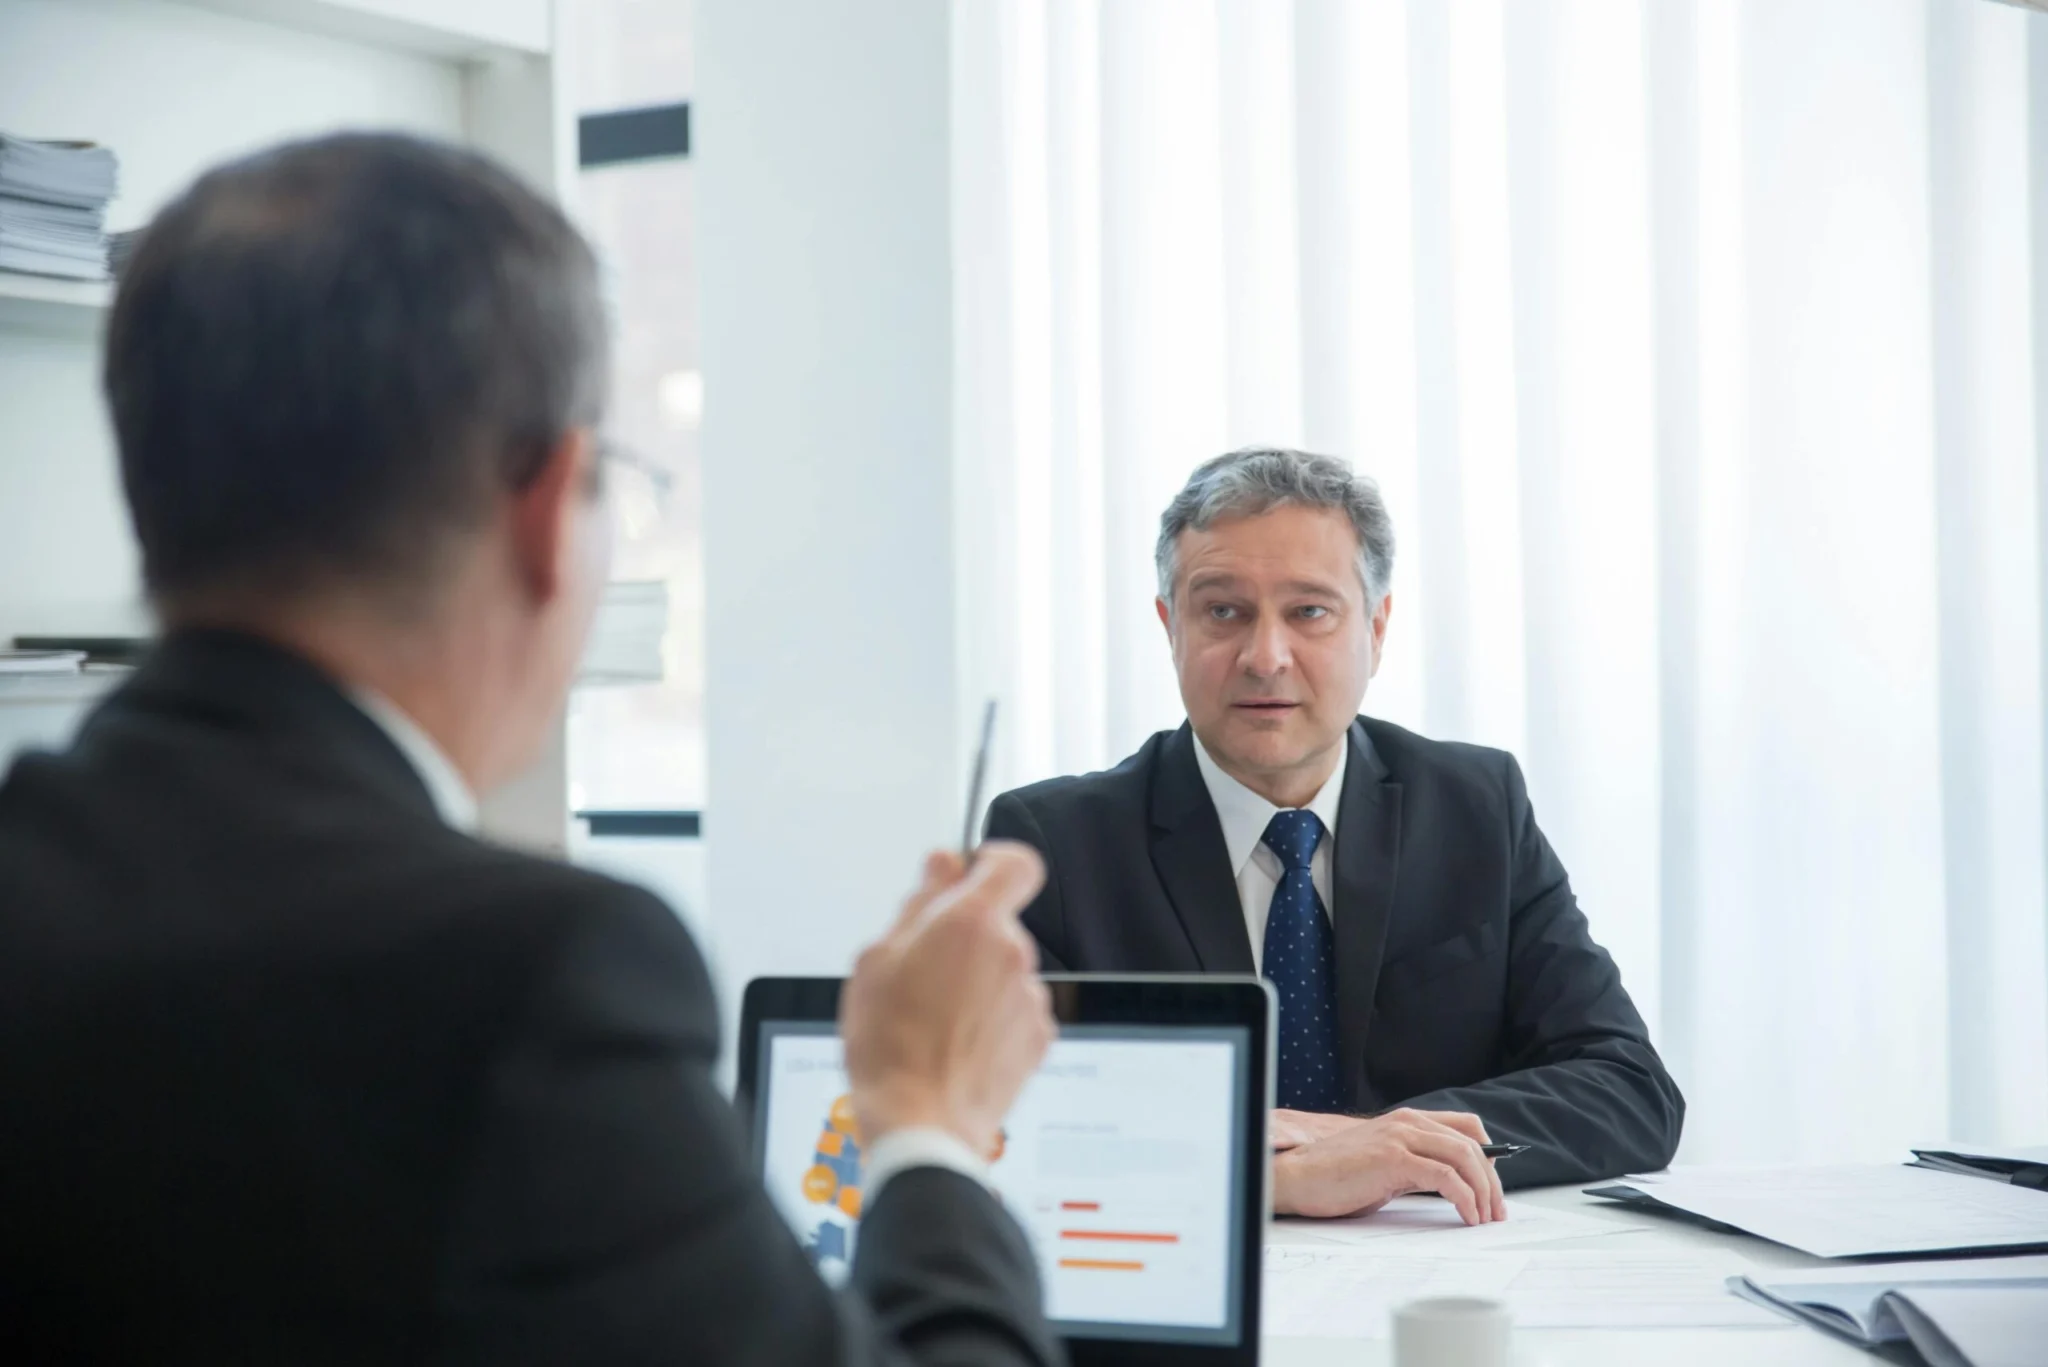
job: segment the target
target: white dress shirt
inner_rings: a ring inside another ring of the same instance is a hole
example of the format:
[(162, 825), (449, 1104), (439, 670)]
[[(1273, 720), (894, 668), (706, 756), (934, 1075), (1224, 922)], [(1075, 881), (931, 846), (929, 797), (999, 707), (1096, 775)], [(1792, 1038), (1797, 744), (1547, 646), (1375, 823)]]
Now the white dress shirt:
[(896, 1175), (912, 1167), (933, 1166), (949, 1169), (986, 1186), (989, 1180), (988, 1164), (953, 1133), (937, 1127), (906, 1127), (888, 1133), (868, 1147), (865, 1154), (862, 1193), (863, 1209), (871, 1206), (887, 1182)]
[[(367, 689), (350, 689), (349, 698), (378, 726), (407, 760), (425, 787), (441, 820), (453, 829), (474, 834), (478, 825), (478, 803), (473, 792), (439, 745), (402, 710), (384, 696)], [(871, 1204), (888, 1181), (903, 1170), (921, 1165), (948, 1168), (985, 1185), (988, 1180), (987, 1164), (953, 1133), (935, 1127), (909, 1127), (887, 1134), (870, 1146), (865, 1156), (862, 1203)]]
[[(1209, 754), (1197, 736), (1195, 743), (1197, 762), (1220, 822), (1229, 862), (1235, 876), (1255, 969), (1262, 970), (1264, 936), (1272, 899), (1285, 870), (1279, 858), (1262, 840), (1272, 817), (1282, 810), (1225, 772)], [(1336, 768), (1306, 807), (1320, 819), (1325, 830), (1311, 861), (1312, 880), (1327, 917), (1332, 903), (1332, 859), (1348, 751), (1348, 739), (1340, 748)]]
[(379, 727), (410, 764), (428, 792), (434, 806), (444, 823), (461, 832), (474, 833), (478, 825), (478, 802), (472, 791), (440, 746), (401, 709), (380, 694), (367, 689), (350, 688), (348, 697)]

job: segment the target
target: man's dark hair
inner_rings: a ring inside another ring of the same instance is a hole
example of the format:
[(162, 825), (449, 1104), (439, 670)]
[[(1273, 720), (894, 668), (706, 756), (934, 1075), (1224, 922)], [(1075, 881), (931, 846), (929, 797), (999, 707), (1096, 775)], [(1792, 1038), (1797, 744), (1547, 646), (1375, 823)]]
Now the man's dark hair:
[(104, 380), (148, 590), (165, 606), (222, 591), (290, 594), (344, 581), (415, 600), (462, 531), (478, 525), (497, 493), (532, 480), (562, 435), (600, 420), (608, 371), (606, 326), (592, 251), (559, 210), (482, 155), (399, 135), (349, 134), (286, 145), (211, 170), (156, 216), (123, 275), (108, 328)]

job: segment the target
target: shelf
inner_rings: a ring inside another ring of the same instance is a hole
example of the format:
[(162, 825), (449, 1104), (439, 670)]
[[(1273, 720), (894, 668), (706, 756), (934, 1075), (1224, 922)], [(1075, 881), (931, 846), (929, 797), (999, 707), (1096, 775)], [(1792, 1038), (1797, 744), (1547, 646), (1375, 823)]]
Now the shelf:
[(98, 331), (112, 297), (112, 283), (79, 281), (0, 271), (0, 332), (21, 331), (80, 338), (91, 337)]
[(129, 670), (95, 670), (88, 672), (65, 674), (0, 674), (0, 706), (69, 706), (93, 701), (116, 688), (130, 676)]
[(481, 62), (512, 57), (546, 56), (552, 49), (551, 7), (548, 0), (184, 0), (188, 4), (296, 29), (444, 59)]

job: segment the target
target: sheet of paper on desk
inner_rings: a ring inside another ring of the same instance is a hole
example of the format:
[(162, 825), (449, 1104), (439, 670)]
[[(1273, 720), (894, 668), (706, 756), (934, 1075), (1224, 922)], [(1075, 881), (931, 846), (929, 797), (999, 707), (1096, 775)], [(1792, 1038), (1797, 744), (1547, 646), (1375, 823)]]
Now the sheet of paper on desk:
[(1630, 1252), (1543, 1251), (1526, 1253), (1527, 1264), (1510, 1285), (1506, 1297), (1518, 1326), (1533, 1328), (1600, 1327), (1782, 1327), (1782, 1319), (1736, 1297), (1727, 1290), (1726, 1278), (1748, 1267), (1740, 1258), (1699, 1255), (1661, 1256)]
[(1268, 1336), (1386, 1339), (1391, 1308), (1417, 1298), (1448, 1295), (1496, 1295), (1514, 1271), (1500, 1261), (1513, 1255), (1481, 1254), (1458, 1260), (1420, 1258), (1352, 1248), (1281, 1245), (1266, 1248), (1261, 1331)]
[(1450, 1295), (1476, 1295), (1506, 1300), (1518, 1326), (1532, 1328), (1789, 1327), (1785, 1320), (1728, 1293), (1725, 1279), (1745, 1266), (1736, 1258), (1646, 1256), (1642, 1253), (1553, 1251), (1480, 1253), (1457, 1257), (1421, 1257), (1373, 1248), (1324, 1248), (1296, 1245), (1267, 1248), (1263, 1309), (1264, 1332), (1280, 1337), (1386, 1338), (1392, 1308), (1415, 1298)]
[(1429, 1195), (1398, 1198), (1370, 1216), (1284, 1222), (1288, 1234), (1336, 1244), (1357, 1245), (1398, 1237), (1405, 1239), (1402, 1248), (1425, 1253), (1494, 1251), (1585, 1237), (1614, 1234), (1651, 1225), (1649, 1219), (1617, 1219), (1605, 1214), (1589, 1215), (1508, 1200), (1508, 1220), (1468, 1228), (1450, 1202)]
[(1896, 1165), (1697, 1169), (1626, 1179), (1625, 1183), (1663, 1203), (1821, 1257), (1892, 1255), (2048, 1245), (2048, 1194), (1982, 1179)]

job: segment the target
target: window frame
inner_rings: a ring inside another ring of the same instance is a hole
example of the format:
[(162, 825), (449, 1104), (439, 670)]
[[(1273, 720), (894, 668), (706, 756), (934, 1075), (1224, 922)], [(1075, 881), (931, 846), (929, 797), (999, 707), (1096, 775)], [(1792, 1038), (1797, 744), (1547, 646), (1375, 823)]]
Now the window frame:
[[(583, 171), (662, 160), (688, 158), (691, 147), (690, 103), (680, 102), (582, 114), (578, 118), (578, 170)], [(702, 810), (589, 808), (573, 811), (573, 819), (585, 823), (590, 838), (702, 839)]]

